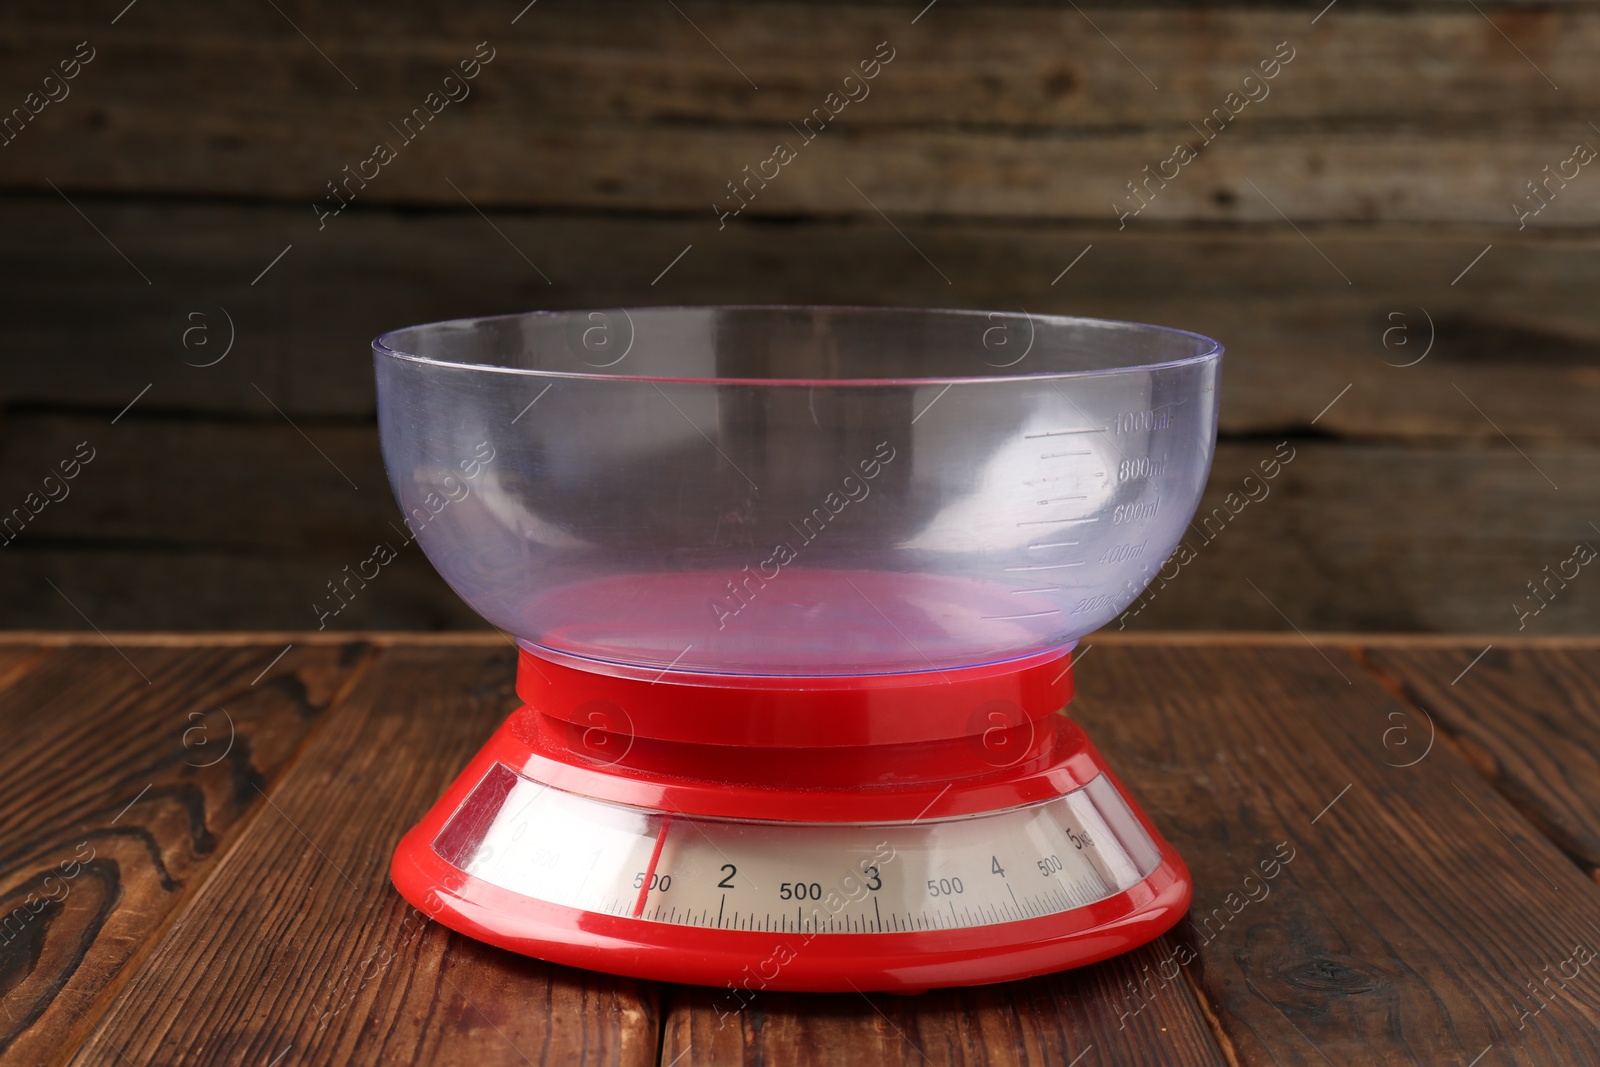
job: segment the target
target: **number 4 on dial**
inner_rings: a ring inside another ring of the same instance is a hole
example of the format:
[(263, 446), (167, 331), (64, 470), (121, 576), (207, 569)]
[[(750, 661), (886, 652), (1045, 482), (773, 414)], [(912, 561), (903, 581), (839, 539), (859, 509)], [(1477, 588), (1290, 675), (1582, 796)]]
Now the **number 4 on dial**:
[(991, 872), (1005, 878), (1005, 869), (999, 863), (997, 856), (991, 856)]

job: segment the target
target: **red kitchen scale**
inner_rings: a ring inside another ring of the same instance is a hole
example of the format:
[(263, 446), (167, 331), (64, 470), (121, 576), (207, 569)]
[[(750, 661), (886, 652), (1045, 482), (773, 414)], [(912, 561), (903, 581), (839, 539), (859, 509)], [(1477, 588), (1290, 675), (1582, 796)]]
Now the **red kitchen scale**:
[(1075, 641), (1125, 608), (1176, 544), (1205, 483), (1215, 437), (1219, 345), (1183, 331), (1087, 319), (990, 313), (847, 308), (717, 307), (542, 313), (436, 324), (389, 333), (374, 343), (384, 459), (406, 519), (439, 572), (478, 612), (518, 639), (517, 691), (521, 704), (396, 850), (391, 876), (405, 898), (441, 923), (482, 941), (554, 962), (652, 979), (753, 989), (903, 991), (1017, 979), (1101, 960), (1154, 939), (1186, 912), (1192, 893), (1188, 871), (1068, 713)]

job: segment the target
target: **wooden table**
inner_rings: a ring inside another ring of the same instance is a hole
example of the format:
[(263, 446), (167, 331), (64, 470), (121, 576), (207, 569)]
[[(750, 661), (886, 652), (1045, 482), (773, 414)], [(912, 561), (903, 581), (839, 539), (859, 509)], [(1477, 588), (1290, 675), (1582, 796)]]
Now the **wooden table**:
[[(1008, 985), (941, 991), (917, 997), (767, 994), (719, 1029), (711, 992), (591, 974), (510, 955), (411, 918), (385, 874), (394, 844), (513, 705), (513, 649), (496, 635), (235, 635), (215, 637), (27, 635), (0, 640), (0, 1045), (8, 1063), (161, 1064), (536, 1063), (1265, 1064), (1560, 1064), (1600, 1060), (1600, 639), (1417, 638), (1173, 635), (1093, 639), (1081, 655), (1074, 710), (1191, 865), (1198, 887), (1190, 920), (1147, 948), (1095, 967)], [(1274, 854), (1292, 856), (1272, 882), (1246, 879)]]

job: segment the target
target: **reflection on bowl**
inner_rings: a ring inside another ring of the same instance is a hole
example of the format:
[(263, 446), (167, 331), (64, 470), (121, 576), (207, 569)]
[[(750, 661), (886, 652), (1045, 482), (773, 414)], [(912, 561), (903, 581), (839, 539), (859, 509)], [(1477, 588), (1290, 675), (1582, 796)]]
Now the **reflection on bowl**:
[(1214, 448), (1220, 345), (1188, 332), (1097, 320), (1005, 313), (849, 308), (729, 307), (557, 312), (450, 322), (398, 330), (374, 342), (382, 448), (392, 486), (416, 538), (440, 573), (476, 611), (535, 650), (605, 671), (807, 676), (923, 671), (1002, 661), (1065, 648), (1131, 603), (1175, 546), (1204, 488)]

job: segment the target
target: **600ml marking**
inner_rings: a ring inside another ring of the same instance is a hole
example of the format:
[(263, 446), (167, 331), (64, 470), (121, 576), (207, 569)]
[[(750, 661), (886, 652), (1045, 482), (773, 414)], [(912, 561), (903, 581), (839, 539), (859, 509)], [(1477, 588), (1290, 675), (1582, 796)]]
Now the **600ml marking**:
[(1157, 498), (1152, 500), (1114, 506), (1112, 517), (1113, 525), (1156, 517), (1161, 501)]

